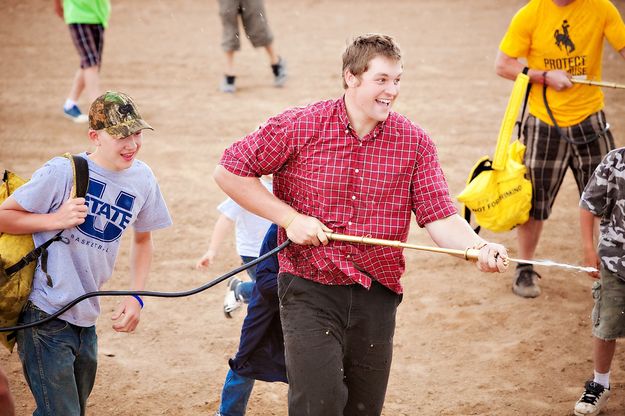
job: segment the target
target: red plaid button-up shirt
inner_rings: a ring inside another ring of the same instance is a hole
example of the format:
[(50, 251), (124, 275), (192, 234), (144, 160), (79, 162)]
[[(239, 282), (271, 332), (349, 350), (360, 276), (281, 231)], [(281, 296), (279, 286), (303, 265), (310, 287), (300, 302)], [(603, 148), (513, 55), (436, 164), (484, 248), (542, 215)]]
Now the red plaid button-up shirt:
[[(273, 193), (300, 213), (317, 218), (337, 233), (393, 240), (407, 241), (411, 211), (415, 213), (417, 221), (420, 226), (458, 213), (448, 192), (448, 187), (439, 163), (435, 146), (423, 130), (398, 113), (391, 112), (388, 118), (360, 140), (350, 126), (343, 99), (319, 102), (302, 108), (290, 109), (270, 119), (256, 131), (230, 146), (223, 154), (220, 164), (231, 173), (241, 176), (258, 176), (274, 173)], [(316, 247), (291, 244), (279, 254), (280, 271), (328, 285), (359, 284), (369, 289), (372, 278), (397, 293), (402, 293), (400, 278), (406, 268), (401, 248), (373, 246), (332, 241), (328, 245)], [(285, 241), (286, 232), (280, 227), (279, 242)]]

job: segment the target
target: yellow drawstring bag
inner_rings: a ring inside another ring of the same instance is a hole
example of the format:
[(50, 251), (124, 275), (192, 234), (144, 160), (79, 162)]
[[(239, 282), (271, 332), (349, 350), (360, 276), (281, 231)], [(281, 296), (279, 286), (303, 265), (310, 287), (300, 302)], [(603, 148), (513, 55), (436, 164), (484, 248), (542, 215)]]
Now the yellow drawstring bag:
[[(52, 242), (61, 240), (61, 231), (52, 238), (35, 249), (32, 234), (13, 235), (6, 233), (0, 233), (0, 327), (8, 327), (16, 325), (20, 314), (27, 301), (31, 291), (34, 273), (38, 258)], [(69, 158), (72, 164), (74, 173), (74, 196), (85, 197), (88, 185), (89, 175), (87, 162), (84, 158), (67, 153), (62, 156)], [(0, 204), (6, 199), (19, 187), (27, 181), (12, 172), (5, 171), (0, 189)], [(12, 353), (15, 343), (16, 332), (0, 332), (0, 343)]]
[(497, 232), (509, 231), (516, 226), (525, 223), (529, 218), (529, 213), (531, 206), (532, 193), (531, 182), (525, 178), (526, 168), (523, 163), (525, 147), (518, 138), (510, 144), (510, 139), (521, 103), (528, 87), (529, 77), (522, 72), (516, 79), (501, 127), (494, 157), (492, 163), (488, 156), (482, 157), (473, 167), (467, 181), (466, 187), (456, 198), (465, 205), (465, 218), (470, 221), (470, 213), (474, 214), (478, 225), (492, 231)]

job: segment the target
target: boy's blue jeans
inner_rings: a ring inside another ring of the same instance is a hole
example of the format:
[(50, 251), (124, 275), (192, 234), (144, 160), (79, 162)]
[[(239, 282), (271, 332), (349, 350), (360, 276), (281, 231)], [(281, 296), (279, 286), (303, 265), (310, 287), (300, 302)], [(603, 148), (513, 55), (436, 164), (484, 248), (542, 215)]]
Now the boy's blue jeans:
[[(17, 337), (18, 351), (26, 380), (34, 397), (37, 407), (32, 416), (72, 416), (85, 415), (87, 399), (94, 385), (97, 367), (97, 337), (95, 327), (79, 327), (59, 319), (55, 319), (42, 325), (18, 331)], [(20, 323), (29, 323), (50, 316), (29, 302), (20, 318)]]
[(229, 368), (222, 391), (221, 402), (219, 410), (220, 416), (244, 416), (246, 411), (247, 404), (253, 388), (255, 380), (253, 379), (238, 375), (231, 369)]
[[(248, 303), (251, 296), (256, 279), (256, 267), (252, 266), (246, 270), (248, 274), (252, 281), (246, 281), (242, 282), (236, 286), (235, 290), (235, 294), (238, 299), (243, 299), (245, 303)], [(256, 259), (258, 257), (244, 256), (240, 256), (244, 265)]]

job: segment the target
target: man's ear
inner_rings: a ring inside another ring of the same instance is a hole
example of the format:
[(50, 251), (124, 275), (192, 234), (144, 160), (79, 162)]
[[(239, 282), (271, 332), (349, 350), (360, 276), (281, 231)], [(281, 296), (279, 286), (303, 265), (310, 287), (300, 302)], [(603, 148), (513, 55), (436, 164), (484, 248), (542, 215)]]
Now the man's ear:
[(358, 86), (360, 82), (359, 78), (352, 73), (348, 68), (344, 72), (344, 78), (346, 85), (347, 83), (348, 88), (353, 88)]

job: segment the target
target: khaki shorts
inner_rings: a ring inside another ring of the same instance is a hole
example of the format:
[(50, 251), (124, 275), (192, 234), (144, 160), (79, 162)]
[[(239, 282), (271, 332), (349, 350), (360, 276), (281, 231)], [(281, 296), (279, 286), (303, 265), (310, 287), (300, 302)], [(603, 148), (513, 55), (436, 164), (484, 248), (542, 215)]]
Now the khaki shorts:
[(239, 14), (241, 17), (242, 23), (247, 37), (254, 47), (262, 47), (270, 45), (273, 40), (273, 35), (268, 25), (266, 14), (264, 8), (264, 0), (219, 0), (219, 10), (223, 32), (221, 46), (225, 52), (240, 50)]
[(592, 293), (594, 300), (594, 307), (592, 313), (592, 334), (597, 338), (604, 340), (612, 340), (625, 337), (625, 281), (613, 273), (602, 268), (601, 273), (601, 280), (594, 283), (592, 289)]

